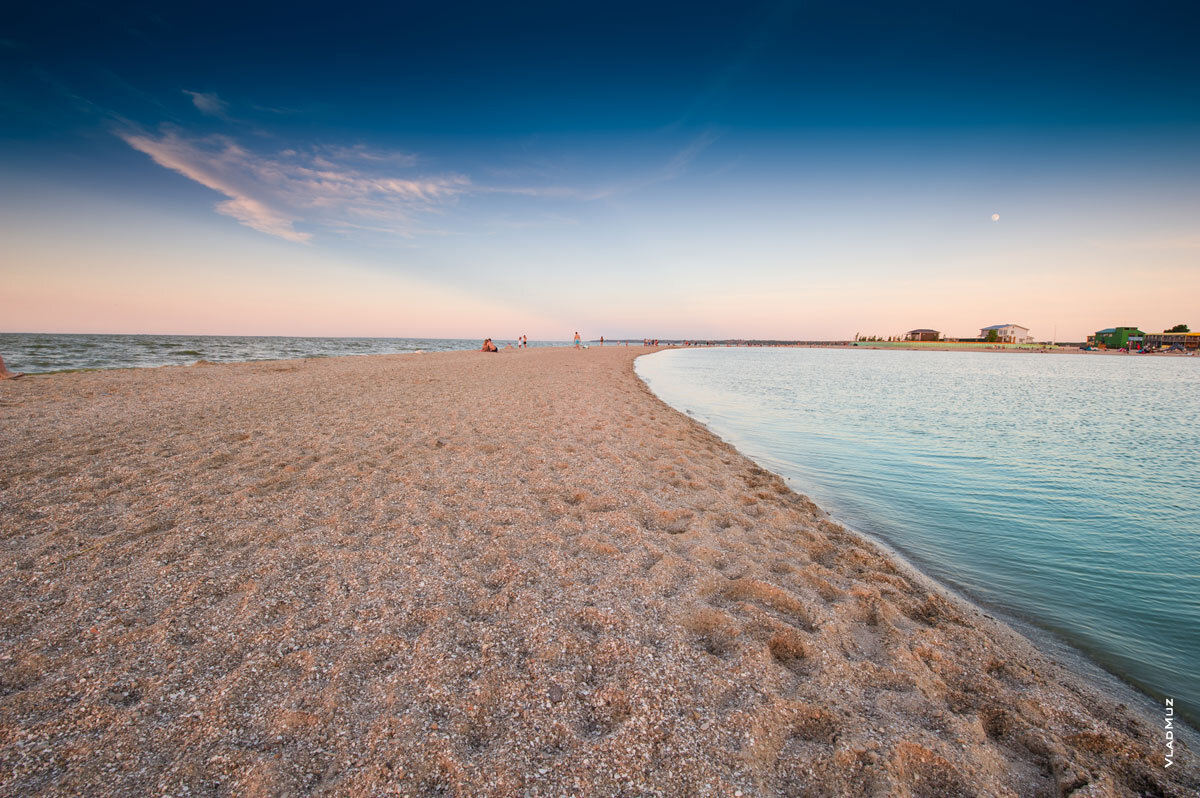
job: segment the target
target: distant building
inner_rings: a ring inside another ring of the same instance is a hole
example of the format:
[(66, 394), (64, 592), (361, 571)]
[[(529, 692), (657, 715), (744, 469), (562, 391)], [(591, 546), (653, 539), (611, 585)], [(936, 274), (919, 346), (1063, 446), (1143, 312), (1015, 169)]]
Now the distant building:
[(1097, 331), (1093, 337), (1095, 345), (1103, 345), (1108, 348), (1119, 349), (1132, 345), (1135, 349), (1143, 342), (1145, 334), (1136, 327), (1122, 326)]
[(915, 329), (907, 332), (905, 335), (905, 341), (938, 341), (941, 336), (939, 331), (931, 329)]
[(1145, 333), (1143, 343), (1146, 348), (1170, 348), (1174, 346), (1180, 346), (1187, 350), (1194, 351), (1200, 348), (1200, 332), (1191, 332), (1187, 333), (1179, 332), (1165, 332), (1161, 333)]
[(1003, 343), (1015, 343), (1019, 344), (1032, 343), (1033, 339), (1029, 334), (1029, 329), (1016, 324), (999, 324), (981, 328), (980, 333), (981, 339), (987, 340), (991, 331), (996, 331), (996, 341)]

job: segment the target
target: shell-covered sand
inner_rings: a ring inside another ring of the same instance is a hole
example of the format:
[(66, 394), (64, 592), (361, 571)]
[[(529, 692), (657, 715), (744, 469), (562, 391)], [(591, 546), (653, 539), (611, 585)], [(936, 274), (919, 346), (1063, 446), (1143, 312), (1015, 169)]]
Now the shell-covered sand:
[(1163, 729), (1081, 685), (1017, 636), (919, 579), (701, 427), (658, 401), (631, 370), (640, 348), (592, 348), (325, 359), (37, 376), (0, 386), (0, 794), (235, 795), (327, 793), (362, 795), (1189, 795), (1200, 785), (1194, 760), (1178, 747), (1175, 768), (1163, 768)]

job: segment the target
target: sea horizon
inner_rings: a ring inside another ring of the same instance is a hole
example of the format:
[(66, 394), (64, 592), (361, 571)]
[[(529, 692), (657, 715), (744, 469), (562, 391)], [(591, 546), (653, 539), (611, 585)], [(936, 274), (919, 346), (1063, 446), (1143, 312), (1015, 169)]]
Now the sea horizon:
[[(148, 333), (0, 332), (0, 355), (12, 372), (43, 374), (92, 369), (137, 368), (189, 365), (198, 361), (219, 362), (247, 362), (279, 359), (470, 350), (479, 348), (485, 337), (451, 337), (264, 335)], [(1077, 344), (1063, 343), (1051, 347), (1038, 344), (1006, 345), (975, 343), (948, 346), (943, 342), (897, 342), (793, 339), (605, 338), (583, 338), (582, 345), (642, 345), (644, 341), (655, 341), (666, 346), (685, 345), (698, 348), (727, 347), (846, 347), (858, 349), (904, 349), (920, 351), (1075, 352)], [(529, 339), (523, 343), (529, 347), (574, 345), (570, 337), (559, 339)], [(491, 337), (500, 346), (521, 346), (519, 338)], [(1172, 353), (1153, 353), (1151, 357), (1177, 357)]]

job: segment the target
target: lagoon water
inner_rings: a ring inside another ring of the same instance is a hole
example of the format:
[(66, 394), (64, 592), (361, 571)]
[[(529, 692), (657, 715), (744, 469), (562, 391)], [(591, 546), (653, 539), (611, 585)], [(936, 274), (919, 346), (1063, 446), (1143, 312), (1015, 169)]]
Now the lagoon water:
[[(471, 350), (480, 348), (482, 339), (342, 338), (261, 336), (206, 336), (0, 333), (0, 353), (10, 370), (32, 373), (68, 370), (189, 365), (199, 360), (225, 362), (350, 355), (408, 353), (421, 351)], [(530, 346), (563, 345), (567, 342), (530, 341)], [(501, 347), (516, 341), (495, 339)]]
[(841, 521), (892, 546), (928, 574), (981, 603), (1051, 633), (1158, 700), (1170, 695), (1195, 726), (1200, 711), (1200, 358), (822, 349), (729, 349), (671, 350), (637, 360), (637, 372), (663, 400), (699, 419), (754, 460), (780, 474)]

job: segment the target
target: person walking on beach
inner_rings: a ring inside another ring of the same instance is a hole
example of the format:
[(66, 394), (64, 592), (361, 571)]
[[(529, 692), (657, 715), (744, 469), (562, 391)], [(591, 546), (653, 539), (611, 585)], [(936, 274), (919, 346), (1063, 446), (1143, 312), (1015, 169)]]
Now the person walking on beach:
[(578, 349), (581, 345), (580, 335), (577, 330), (574, 334), (574, 347)]

